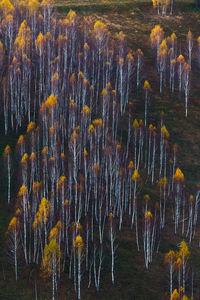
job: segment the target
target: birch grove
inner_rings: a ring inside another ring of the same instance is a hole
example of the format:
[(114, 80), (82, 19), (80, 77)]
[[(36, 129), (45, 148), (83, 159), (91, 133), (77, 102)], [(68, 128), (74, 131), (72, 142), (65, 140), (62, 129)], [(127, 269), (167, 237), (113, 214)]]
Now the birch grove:
[[(71, 280), (77, 299), (84, 298), (80, 289), (94, 287), (99, 292), (107, 271), (112, 284), (116, 283), (120, 252), (120, 241), (125, 229), (130, 233), (137, 250), (138, 256), (142, 256), (146, 270), (150, 271), (151, 265), (157, 258), (163, 233), (168, 227), (172, 228), (177, 239), (181, 236), (188, 242), (182, 241), (177, 252), (170, 250), (165, 256), (165, 263), (169, 270), (169, 299), (184, 299), (190, 264), (190, 252), (188, 246), (198, 237), (200, 189), (189, 191), (182, 170), (182, 161), (179, 157), (178, 146), (169, 133), (167, 119), (162, 111), (157, 123), (154, 110), (152, 88), (155, 84), (146, 80), (145, 51), (137, 47), (135, 52), (128, 48), (126, 38), (123, 31), (113, 37), (106, 24), (98, 20), (94, 23), (89, 17), (83, 19), (71, 10), (64, 19), (53, 10), (52, 0), (44, 0), (40, 3), (35, 0), (13, 6), (9, 0), (1, 0), (0, 5), (0, 15), (2, 22), (0, 48), (0, 67), (6, 56), (7, 64), (2, 81), (2, 113), (4, 117), (4, 134), (25, 132), (19, 136), (15, 149), (7, 144), (3, 154), (7, 183), (6, 190), (9, 209), (13, 214), (7, 230), (8, 254), (14, 267), (16, 282), (20, 276), (22, 266), (28, 269), (33, 264), (39, 266), (43, 279), (50, 279), (52, 287), (52, 300), (56, 299), (60, 287), (67, 276)], [(161, 25), (156, 25), (151, 32), (149, 40), (157, 78), (156, 87), (159, 95), (164, 95), (168, 88), (172, 97), (176, 97), (184, 108), (186, 119), (190, 116), (190, 97), (193, 62), (193, 35), (189, 30), (186, 41), (188, 57), (181, 54), (175, 33), (166, 38)], [(166, 1), (153, 2), (159, 14), (166, 15), (169, 7), (172, 15), (174, 3)], [(141, 102), (145, 112), (138, 116), (136, 110)], [(198, 58), (200, 44), (198, 38)], [(15, 173), (17, 180), (13, 179)]]

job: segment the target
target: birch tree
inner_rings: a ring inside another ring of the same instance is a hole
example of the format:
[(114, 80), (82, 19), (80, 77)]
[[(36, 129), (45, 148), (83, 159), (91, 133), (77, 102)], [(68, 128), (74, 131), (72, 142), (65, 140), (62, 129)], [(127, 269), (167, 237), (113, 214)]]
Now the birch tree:
[(8, 205), (10, 204), (11, 190), (11, 149), (9, 145), (7, 145), (4, 150), (4, 154), (3, 154), (5, 162), (6, 162), (7, 171), (8, 183), (8, 193), (7, 191), (8, 199)]
[(173, 291), (173, 278), (174, 266), (175, 258), (176, 256), (174, 251), (172, 250), (170, 250), (165, 256), (164, 262), (169, 265), (170, 282), (170, 299)]
[(55, 300), (55, 294), (57, 291), (57, 283), (58, 285), (57, 279), (58, 267), (61, 256), (61, 252), (59, 247), (55, 239), (51, 239), (51, 241), (46, 245), (44, 249), (43, 260), (41, 264), (41, 268), (42, 274), (46, 277), (51, 277), (52, 279), (52, 300)]
[(147, 117), (148, 109), (150, 98), (151, 87), (148, 81), (146, 80), (144, 83), (143, 90), (144, 88), (145, 96), (145, 111), (144, 109), (145, 113), (145, 120), (144, 124), (146, 128), (147, 124)]
[(180, 243), (179, 250), (179, 256), (181, 257), (182, 263), (182, 278), (183, 286), (183, 290), (185, 293), (186, 283), (186, 269), (189, 256), (190, 256), (190, 252), (187, 245), (185, 241), (184, 240)]
[(76, 250), (77, 254), (78, 262), (78, 299), (80, 300), (81, 298), (80, 288), (81, 282), (81, 261), (83, 258), (83, 250), (84, 244), (81, 236), (79, 235), (77, 235), (75, 240), (74, 242), (74, 246)]
[(15, 272), (15, 276), (16, 282), (18, 279), (18, 252), (20, 245), (20, 223), (18, 219), (18, 217), (13, 217), (10, 222), (8, 228), (7, 234), (9, 247), (10, 256), (13, 261), (14, 259)]

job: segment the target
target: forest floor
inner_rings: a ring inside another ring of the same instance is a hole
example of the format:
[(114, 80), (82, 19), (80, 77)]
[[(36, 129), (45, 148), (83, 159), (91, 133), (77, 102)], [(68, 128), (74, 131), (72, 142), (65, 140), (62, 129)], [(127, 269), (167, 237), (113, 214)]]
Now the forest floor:
[[(177, 102), (177, 94), (172, 98), (166, 89), (161, 97), (159, 93), (158, 79), (155, 70), (154, 56), (150, 44), (149, 36), (152, 28), (159, 23), (163, 28), (167, 37), (174, 31), (181, 46), (185, 50), (186, 37), (188, 30), (192, 31), (195, 39), (194, 44), (196, 49), (196, 40), (200, 33), (200, 14), (191, 2), (186, 1), (178, 2), (173, 16), (160, 17), (156, 15), (151, 2), (135, 1), (103, 1), (98, 3), (89, 1), (79, 2), (71, 2), (58, 0), (56, 4), (58, 12), (65, 14), (71, 9), (84, 16), (89, 16), (94, 20), (101, 20), (107, 25), (113, 36), (120, 31), (124, 32), (129, 47), (134, 51), (139, 48), (143, 51), (145, 60), (145, 70), (144, 79), (148, 79), (152, 87), (153, 93), (150, 120), (156, 127), (160, 119), (160, 112), (164, 110), (166, 127), (169, 131), (172, 143), (177, 143), (179, 147), (178, 159), (179, 165), (185, 176), (186, 185), (190, 193), (194, 193), (196, 186), (200, 181), (200, 123), (200, 78), (199, 71), (196, 66), (196, 56), (194, 52), (192, 64), (193, 73), (192, 82), (192, 93), (190, 99), (188, 120), (184, 116), (184, 103)], [(108, 268), (103, 268), (100, 290), (97, 294), (94, 287), (87, 289), (87, 285), (83, 281), (82, 299), (87, 300), (99, 299), (136, 300), (161, 300), (168, 299), (168, 270), (163, 262), (165, 253), (172, 249), (177, 249), (177, 245), (182, 239), (181, 234), (173, 235), (173, 225), (169, 224), (162, 234), (159, 253), (154, 255), (153, 262), (148, 271), (145, 269), (143, 253), (137, 253), (135, 238), (135, 232), (130, 230), (128, 226), (124, 224), (121, 232), (117, 238), (119, 244), (115, 266), (115, 286), (111, 285), (111, 274)], [(36, 289), (38, 300), (50, 299), (51, 290), (49, 285), (49, 292), (44, 291), (44, 283), (39, 276), (39, 268), (33, 264), (27, 270), (19, 269), (20, 279), (17, 285), (15, 282), (13, 269), (5, 269), (5, 234), (13, 208), (7, 209), (4, 172), (0, 172), (0, 179), (0, 296), (1, 300), (29, 300), (36, 299)], [(197, 242), (193, 242), (190, 247), (191, 253), (191, 259), (196, 271), (195, 294), (199, 293), (198, 288), (198, 283), (200, 279), (200, 251), (197, 246)], [(62, 288), (57, 298), (61, 300), (77, 299), (74, 293), (72, 281), (65, 275), (62, 280)], [(9, 144), (14, 148), (19, 134), (5, 137), (2, 132), (0, 142), (0, 155), (2, 156), (4, 147)], [(135, 118), (139, 119), (143, 118), (143, 101), (141, 96), (141, 100), (132, 98)], [(141, 200), (144, 193), (148, 192), (152, 198), (156, 199), (158, 195), (155, 189), (150, 186), (142, 191)], [(188, 53), (182, 53), (186, 58)], [(127, 128), (123, 128), (124, 133)], [(15, 196), (15, 190), (12, 195)], [(0, 167), (2, 168), (2, 161)]]

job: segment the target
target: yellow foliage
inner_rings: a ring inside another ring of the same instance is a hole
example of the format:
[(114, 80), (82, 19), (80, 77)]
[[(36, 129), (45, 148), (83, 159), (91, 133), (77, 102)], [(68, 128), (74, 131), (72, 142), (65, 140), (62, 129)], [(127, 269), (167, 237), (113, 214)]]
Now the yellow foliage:
[(80, 221), (77, 226), (77, 230), (80, 231), (84, 230), (83, 229), (81, 223), (80, 225)]
[(14, 6), (13, 6), (9, 0), (2, 0), (0, 3), (0, 8), (1, 12), (2, 12), (6, 15), (14, 12), (15, 10)]
[(121, 149), (121, 146), (119, 142), (116, 142), (116, 148), (117, 150)]
[(190, 28), (187, 35), (187, 39), (188, 41), (193, 39), (193, 36), (191, 31)]
[(0, 40), (0, 60), (2, 63), (4, 56), (5, 53), (3, 44)]
[(8, 14), (6, 17), (6, 22), (9, 23), (13, 23), (13, 18), (12, 14)]
[(180, 63), (184, 63), (184, 56), (180, 54), (177, 59), (177, 62)]
[(4, 150), (4, 154), (3, 155), (5, 160), (11, 153), (11, 149), (9, 145), (7, 145)]
[(140, 176), (137, 170), (136, 168), (131, 178), (132, 181), (134, 181), (140, 178)]
[(45, 146), (42, 151), (42, 155), (47, 155), (48, 151), (48, 147), (46, 146)]
[(183, 286), (180, 286), (179, 293), (181, 298), (183, 295), (184, 291)]
[[(112, 91), (113, 96), (114, 95), (116, 95), (116, 90), (114, 88)], [(115, 103), (116, 103), (116, 102), (115, 101)]]
[(21, 24), (19, 29), (17, 37), (14, 43), (14, 46), (16, 50), (18, 53), (22, 51), (29, 50), (31, 43), (31, 32), (30, 28), (27, 24), (27, 22), (25, 19)]
[(59, 81), (59, 77), (58, 72), (55, 72), (51, 80), (53, 81), (51, 82), (58, 82)]
[(64, 206), (67, 207), (70, 205), (69, 202), (69, 200), (65, 200)]
[(25, 153), (22, 158), (21, 161), (22, 164), (27, 163), (28, 155), (29, 154)]
[(160, 178), (158, 184), (160, 186), (168, 185), (167, 184), (168, 182), (166, 177), (162, 177), (164, 178)]
[(194, 203), (194, 196), (192, 195), (190, 195), (189, 200), (191, 203)]
[(76, 80), (75, 75), (74, 73), (73, 73), (70, 78), (70, 83), (72, 83), (70, 84), (75, 83)]
[[(63, 40), (63, 38), (64, 40), (63, 35), (59, 35), (57, 39), (57, 43), (60, 45), (62, 45)], [(58, 21), (63, 22), (61, 20)]]
[(175, 289), (172, 294), (170, 300), (180, 300), (180, 297), (178, 292), (177, 289)]
[(97, 119), (93, 120), (93, 122), (94, 126), (98, 127), (102, 127), (103, 125), (102, 119)]
[(119, 66), (123, 66), (124, 62), (124, 58), (120, 58), (119, 61)]
[[(41, 13), (39, 13), (38, 16), (38, 21), (39, 23), (43, 21), (43, 17)], [(48, 33), (48, 32), (47, 31), (47, 33)], [(47, 34), (46, 35), (47, 37)]]
[(144, 84), (144, 88), (143, 86), (144, 90), (151, 90), (151, 87), (148, 81), (146, 80), (145, 80)]
[(75, 108), (76, 106), (76, 104), (73, 99), (70, 99), (70, 105), (69, 103), (70, 108)]
[(99, 31), (104, 31), (106, 29), (106, 25), (100, 21), (96, 21), (96, 23), (94, 25), (94, 31), (97, 33), (101, 32)]
[(49, 237), (49, 240), (53, 239), (57, 240), (58, 236), (58, 229), (56, 226), (51, 229), (48, 239)]
[(85, 43), (84, 46), (84, 50), (89, 51), (89, 47), (87, 43)]
[(35, 130), (35, 122), (32, 121), (28, 124), (27, 129), (27, 133), (31, 132), (31, 131)]
[(136, 54), (141, 57), (143, 56), (143, 53), (141, 49), (139, 49), (141, 48), (137, 49)]
[(46, 39), (48, 40), (52, 40), (52, 36), (50, 32), (47, 32), (46, 35)]
[(135, 119), (132, 126), (134, 129), (138, 129), (139, 125), (138, 121), (136, 120), (138, 119)]
[(110, 82), (108, 82), (107, 85), (107, 90), (112, 90), (112, 86)]
[(49, 203), (45, 197), (43, 197), (39, 206), (39, 213), (41, 217), (41, 219), (42, 221), (47, 222), (49, 216), (50, 210), (50, 205), (51, 207), (50, 201)]
[(76, 12), (70, 9), (69, 14), (68, 12), (67, 18), (71, 21), (69, 22), (74, 22), (74, 21), (76, 17)]
[(87, 117), (90, 113), (90, 109), (86, 104), (83, 108), (83, 111), (82, 109), (81, 114), (87, 115)]
[(14, 56), (12, 62), (13, 63), (10, 65), (15, 66), (19, 65), (18, 58), (17, 60), (16, 56)]
[(21, 212), (19, 208), (18, 207), (15, 213), (16, 217), (20, 216), (21, 214)]
[(84, 150), (83, 153), (83, 154), (85, 158), (88, 154), (87, 150)]
[(171, 250), (166, 254), (165, 255), (164, 261), (166, 265), (167, 264), (173, 262), (174, 258), (175, 260), (176, 255), (174, 251), (172, 250)]
[(93, 133), (95, 130), (94, 126), (92, 125), (94, 124), (90, 124), (89, 129), (88, 127), (88, 132), (91, 133)]
[(59, 231), (60, 230), (62, 229), (62, 225), (61, 221), (58, 221), (56, 225), (56, 227)]
[(149, 201), (150, 200), (150, 196), (147, 194), (146, 193), (144, 197), (145, 201)]
[(74, 246), (77, 250), (78, 249), (79, 254), (84, 246), (84, 244), (81, 236), (79, 235), (77, 235), (75, 241), (74, 242)]
[(148, 131), (153, 131), (154, 129), (153, 125), (151, 124), (150, 124), (148, 129), (150, 130)]
[(159, 55), (163, 55), (167, 53), (168, 47), (167, 46), (166, 39), (162, 40), (162, 41), (159, 48)]
[[(180, 257), (178, 257), (175, 263), (174, 263), (176, 268), (179, 270), (181, 269), (182, 265), (182, 261)], [(178, 255), (178, 254), (177, 253), (177, 255)]]
[(53, 5), (53, 0), (44, 0), (41, 2), (41, 6), (45, 6), (43, 7), (48, 6), (46, 7), (51, 6)]
[(76, 129), (74, 130), (73, 131), (73, 132), (70, 138), (70, 142), (72, 143), (75, 142), (78, 136)]
[(35, 39), (35, 44), (36, 50), (40, 52), (41, 50), (41, 53), (44, 49), (45, 41), (46, 39), (44, 35), (40, 32), (39, 35), (38, 34), (36, 41)]
[(75, 229), (76, 228), (76, 224), (77, 223), (73, 222), (71, 224), (71, 229)]
[(167, 130), (165, 125), (163, 125), (161, 129), (161, 132), (165, 138), (169, 138), (169, 134), (168, 130)]
[(52, 137), (55, 132), (55, 127), (53, 126), (51, 126), (49, 130), (49, 135)]
[(48, 109), (53, 108), (57, 106), (57, 97), (59, 96), (55, 95), (55, 96), (52, 94), (51, 94), (46, 101), (45, 104)]
[(123, 41), (124, 41), (125, 37), (125, 35), (121, 30), (116, 36), (118, 40)]
[(19, 225), (19, 220), (15, 217), (13, 217), (10, 222), (8, 228), (8, 232), (12, 231), (18, 228), (20, 224)]
[(174, 32), (172, 33), (170, 39), (171, 37), (171, 41), (175, 41), (177, 38), (175, 33)]
[(173, 177), (173, 178), (175, 181), (179, 181), (183, 182), (184, 180), (184, 176), (182, 172), (179, 168), (177, 168), (175, 173)]
[(29, 158), (31, 161), (34, 160), (36, 160), (36, 154), (33, 152), (32, 152)]
[(161, 25), (156, 25), (152, 30), (150, 36), (151, 41), (152, 45), (158, 44), (157, 43), (157, 42), (162, 40), (164, 35), (163, 29), (159, 26)]
[(180, 257), (185, 257), (185, 258), (190, 256), (190, 252), (187, 245), (185, 241), (183, 240), (180, 245), (179, 254)]
[(153, 217), (150, 211), (147, 211), (145, 214), (145, 219), (148, 221), (150, 221)]
[(38, 1), (36, 0), (29, 0), (28, 5), (28, 7), (30, 14), (33, 14), (37, 12), (39, 8), (39, 4), (40, 5)]
[(54, 164), (55, 160), (55, 158), (53, 157), (50, 158), (50, 163)]
[(133, 169), (134, 168), (134, 164), (133, 161), (130, 161), (128, 167), (128, 169)]
[(178, 145), (176, 144), (174, 144), (172, 150), (173, 148), (173, 152), (176, 153), (178, 152)]
[(58, 187), (62, 186), (66, 181), (66, 176), (62, 175), (64, 176), (60, 176), (60, 178), (58, 180)]
[(102, 91), (102, 96), (105, 97), (107, 96), (107, 90), (104, 88)]
[(157, 0), (152, 0), (153, 6), (155, 9), (157, 6)]
[(142, 127), (144, 126), (144, 124), (142, 120), (139, 121), (139, 126)]
[(189, 73), (191, 69), (190, 65), (188, 65), (190, 64), (185, 62), (183, 66), (183, 69)]
[(34, 181), (32, 187), (33, 193), (37, 193), (40, 186), (40, 182), (38, 182)]
[(55, 263), (56, 268), (61, 257), (61, 253), (60, 248), (55, 239), (52, 238), (50, 242), (45, 246), (43, 256), (43, 260), (41, 266), (41, 270), (48, 275), (50, 275), (55, 271), (54, 269), (54, 265)]
[(78, 78), (79, 77), (83, 79), (84, 77), (84, 75), (82, 71), (81, 70), (78, 74)]
[(63, 160), (65, 158), (65, 154), (63, 153), (62, 152), (60, 156)]
[(134, 60), (133, 56), (131, 52), (129, 52), (126, 57), (128, 61), (133, 62)]
[(18, 4), (18, 7), (21, 13), (25, 11), (27, 4), (24, 0), (20, 0)]
[(89, 83), (88, 79), (84, 78), (83, 83), (84, 87), (85, 86), (89, 85)]
[(37, 228), (37, 226), (41, 226), (40, 225), (42, 221), (42, 220), (41, 216), (39, 212), (38, 211), (35, 215), (35, 218), (32, 227), (33, 225), (33, 229)]
[(18, 193), (19, 198), (20, 197), (24, 195), (27, 195), (28, 191), (26, 186), (24, 185), (23, 184), (20, 188), (19, 192)]
[(97, 163), (93, 165), (92, 170), (97, 173), (100, 169), (99, 165), (97, 164), (99, 163)]

